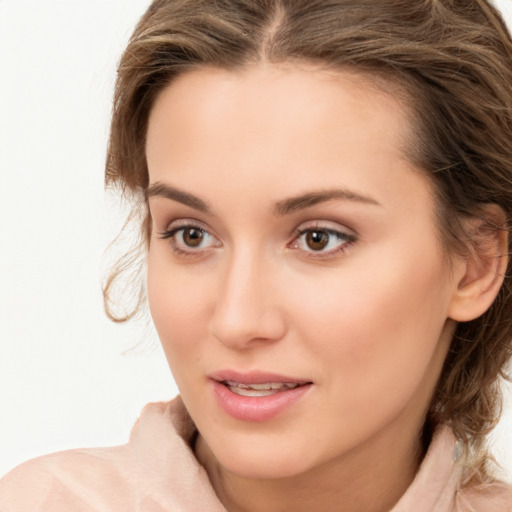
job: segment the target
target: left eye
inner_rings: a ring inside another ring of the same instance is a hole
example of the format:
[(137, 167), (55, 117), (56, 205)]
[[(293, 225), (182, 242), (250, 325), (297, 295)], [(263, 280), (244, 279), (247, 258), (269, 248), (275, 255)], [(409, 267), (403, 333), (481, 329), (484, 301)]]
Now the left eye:
[(290, 247), (314, 253), (326, 253), (335, 252), (342, 249), (347, 245), (354, 241), (354, 237), (348, 234), (328, 228), (312, 228), (299, 231), (301, 232), (299, 234)]

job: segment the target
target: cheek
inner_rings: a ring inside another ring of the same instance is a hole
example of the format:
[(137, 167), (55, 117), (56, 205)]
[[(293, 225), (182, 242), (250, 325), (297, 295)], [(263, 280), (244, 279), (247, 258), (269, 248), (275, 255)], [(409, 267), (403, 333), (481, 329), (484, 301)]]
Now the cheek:
[(449, 295), (445, 289), (442, 261), (431, 245), (413, 254), (405, 249), (398, 251), (395, 244), (387, 252), (385, 247), (380, 247), (377, 255), (369, 251), (352, 263), (347, 259), (346, 265), (326, 273), (322, 279), (296, 281), (299, 285), (288, 295), (293, 304), (298, 332), (302, 333), (309, 346), (318, 358), (331, 368), (339, 368), (339, 372), (331, 372), (334, 378), (354, 382), (361, 381), (370, 383), (387, 382), (393, 386), (398, 375), (420, 378), (438, 344), (445, 322)]
[(149, 252), (148, 261), (147, 294), (151, 315), (165, 352), (170, 363), (178, 358), (194, 356), (194, 352), (190, 349), (198, 346), (201, 340), (205, 338), (205, 330), (209, 309), (207, 304), (212, 303), (209, 299), (213, 288), (208, 285), (208, 280), (202, 279), (191, 271), (185, 271), (181, 268), (175, 270), (158, 248)]
[(426, 408), (438, 377), (449, 344), (441, 341), (445, 324), (445, 297), (439, 286), (443, 279), (441, 267), (434, 264), (437, 260), (433, 257), (431, 266), (419, 274), (415, 265), (391, 258), (396, 264), (381, 260), (381, 266), (365, 266), (365, 272), (353, 268), (334, 279), (320, 283), (321, 294), (310, 294), (304, 285), (289, 297), (316, 297), (307, 301), (295, 299), (295, 326), (308, 350), (309, 360), (320, 364), (316, 374), (325, 392), (323, 409), (328, 411), (327, 424), (332, 423), (332, 435), (342, 440), (364, 437), (390, 421), (406, 409), (417, 416)]

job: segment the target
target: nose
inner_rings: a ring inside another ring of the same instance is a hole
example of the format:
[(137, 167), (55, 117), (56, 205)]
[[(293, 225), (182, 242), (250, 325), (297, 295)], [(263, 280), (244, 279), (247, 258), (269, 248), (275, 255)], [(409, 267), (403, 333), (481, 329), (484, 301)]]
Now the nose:
[(210, 326), (210, 333), (227, 347), (234, 349), (245, 349), (260, 343), (276, 342), (284, 336), (286, 329), (286, 324), (283, 311), (277, 299), (276, 288), (278, 284), (275, 275), (276, 269), (272, 270), (264, 264), (263, 259), (241, 254), (233, 257), (220, 279), (218, 296)]

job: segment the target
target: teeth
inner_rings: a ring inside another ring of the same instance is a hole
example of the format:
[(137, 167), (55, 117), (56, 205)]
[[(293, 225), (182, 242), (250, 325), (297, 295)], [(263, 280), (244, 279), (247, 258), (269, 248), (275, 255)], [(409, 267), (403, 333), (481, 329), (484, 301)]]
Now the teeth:
[(255, 397), (262, 396), (267, 396), (275, 394), (281, 391), (284, 391), (298, 387), (300, 383), (281, 383), (283, 382), (275, 383), (248, 384), (231, 381), (225, 381), (225, 385), (234, 393), (244, 396), (251, 396)]
[(260, 397), (269, 396), (280, 392), (277, 390), (265, 390), (247, 389), (234, 386), (228, 386), (229, 390), (234, 393), (242, 396), (253, 397)]

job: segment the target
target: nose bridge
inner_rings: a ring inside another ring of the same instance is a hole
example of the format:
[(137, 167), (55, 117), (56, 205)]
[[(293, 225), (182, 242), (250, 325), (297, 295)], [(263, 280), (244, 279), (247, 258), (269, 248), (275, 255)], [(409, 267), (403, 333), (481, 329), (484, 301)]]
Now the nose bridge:
[(219, 285), (217, 301), (211, 325), (212, 334), (226, 345), (239, 348), (245, 347), (248, 343), (258, 340), (277, 340), (283, 335), (284, 325), (276, 300), (271, 291), (272, 276), (270, 266), (263, 255), (255, 250), (252, 243), (245, 243), (236, 248), (226, 260)]

